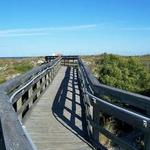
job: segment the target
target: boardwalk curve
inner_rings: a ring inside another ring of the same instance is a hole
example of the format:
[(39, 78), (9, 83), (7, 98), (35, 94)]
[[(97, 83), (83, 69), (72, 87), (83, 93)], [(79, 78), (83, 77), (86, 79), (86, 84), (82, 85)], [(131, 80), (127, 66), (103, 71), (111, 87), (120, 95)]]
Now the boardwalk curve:
[(51, 84), (46, 91), (32, 109), (28, 113), (24, 120), (24, 124), (33, 141), (37, 147), (37, 149), (44, 150), (80, 150), (78, 149), (86, 150), (90, 150), (92, 149), (89, 144), (88, 141), (85, 126), (85, 119), (82, 110), (82, 105), (83, 107), (82, 100), (80, 94), (77, 75), (76, 69), (68, 67), (61, 67), (61, 68)]

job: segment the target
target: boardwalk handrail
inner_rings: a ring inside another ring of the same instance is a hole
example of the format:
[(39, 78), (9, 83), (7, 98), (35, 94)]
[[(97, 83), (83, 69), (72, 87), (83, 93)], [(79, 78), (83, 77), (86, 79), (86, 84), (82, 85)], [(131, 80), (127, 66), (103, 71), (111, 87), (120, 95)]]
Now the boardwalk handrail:
[(37, 78), (38, 78), (51, 69), (55, 66), (57, 65), (57, 64), (61, 59), (57, 61), (52, 62), (54, 63), (53, 64), (40, 72), (28, 82), (22, 87), (18, 89), (18, 90), (14, 92), (12, 96), (11, 96), (9, 100), (11, 104), (12, 103), (15, 103), (15, 101), (13, 101), (14, 97), (21, 91), (23, 90), (30, 85), (34, 83)]
[[(123, 148), (130, 150), (137, 150), (138, 148), (133, 145), (128, 141), (124, 140), (119, 137), (116, 136), (107, 130), (101, 125), (100, 120), (100, 113), (105, 113), (131, 125), (132, 126), (140, 130), (145, 137), (144, 143), (145, 145), (145, 150), (150, 150), (150, 112), (149, 114), (150, 110), (149, 108), (150, 104), (150, 98), (142, 95), (136, 94), (115, 88), (101, 84), (99, 82), (92, 74), (88, 67), (84, 64), (80, 58), (79, 59), (79, 75), (81, 83), (81, 88), (83, 92), (84, 99), (84, 103), (86, 110), (87, 126), (89, 137), (94, 140), (93, 141), (96, 146), (99, 146), (99, 133), (104, 135), (115, 143), (119, 145)], [(116, 104), (109, 101), (104, 100), (104, 95), (109, 96), (110, 96), (124, 105), (132, 106), (135, 108), (130, 107), (130, 109), (127, 107), (123, 107), (120, 105), (116, 105)], [(144, 113), (142, 113), (138, 110), (144, 110)]]
[(0, 138), (3, 139), (3, 144), (1, 141), (3, 148), (3, 149), (12, 150), (34, 150), (36, 149), (25, 129), (21, 122), (22, 119), (26, 113), (32, 106), (32, 105), (38, 98), (46, 88), (51, 82), (56, 74), (58, 70), (60, 67), (61, 60), (62, 58), (58, 57), (60, 58), (57, 58), (51, 62), (35, 68), (25, 74), (24, 74), (9, 81), (8, 81), (0, 86), (0, 117), (1, 126), (2, 134)]
[[(1, 135), (0, 139), (5, 142), (0, 142), (0, 147), (9, 150), (32, 150), (36, 149), (25, 129), (21, 122), (24, 118), (26, 113), (40, 97), (42, 93), (46, 90), (48, 86), (52, 81), (60, 67), (60, 65), (65, 65), (69, 66), (78, 67), (78, 76), (80, 80), (80, 84), (82, 92), (86, 118), (87, 124), (87, 129), (89, 137), (94, 146), (99, 149), (103, 148), (99, 141), (99, 135), (102, 134), (118, 145), (127, 150), (138, 150), (138, 148), (134, 145), (127, 139), (117, 136), (109, 131), (103, 127), (100, 121), (100, 114), (103, 113), (112, 116), (133, 127), (137, 132), (135, 136), (138, 137), (144, 136), (144, 150), (150, 150), (150, 98), (142, 95), (136, 94), (115, 88), (101, 84), (93, 75), (86, 65), (82, 61), (80, 57), (76, 56), (66, 56), (58, 57), (48, 56), (51, 61), (41, 66), (37, 67), (26, 73), (11, 80), (0, 86), (0, 123)], [(118, 103), (113, 103), (112, 100), (116, 102)], [(110, 98), (108, 100), (106, 96)]]

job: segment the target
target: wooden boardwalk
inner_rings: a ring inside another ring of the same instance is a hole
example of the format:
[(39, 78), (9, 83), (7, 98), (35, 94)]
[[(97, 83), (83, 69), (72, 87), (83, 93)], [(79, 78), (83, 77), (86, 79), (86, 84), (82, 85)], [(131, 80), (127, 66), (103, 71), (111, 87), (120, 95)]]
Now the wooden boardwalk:
[(29, 112), (23, 122), (27, 130), (38, 150), (90, 150), (92, 149), (88, 141), (87, 136), (85, 119), (83, 106), (78, 85), (78, 81), (77, 76), (76, 69), (68, 67), (61, 67), (58, 73), (51, 84), (46, 91), (35, 105)]

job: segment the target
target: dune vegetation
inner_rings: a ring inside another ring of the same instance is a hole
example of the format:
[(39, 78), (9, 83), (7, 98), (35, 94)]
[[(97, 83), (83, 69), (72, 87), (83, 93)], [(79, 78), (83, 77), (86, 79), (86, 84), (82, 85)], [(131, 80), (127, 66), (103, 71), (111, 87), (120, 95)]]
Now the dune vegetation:
[(41, 64), (43, 61), (44, 63), (44, 58), (40, 57), (36, 57), (38, 58), (0, 58), (0, 84), (5, 82), (6, 81), (15, 77), (28, 71), (34, 67)]

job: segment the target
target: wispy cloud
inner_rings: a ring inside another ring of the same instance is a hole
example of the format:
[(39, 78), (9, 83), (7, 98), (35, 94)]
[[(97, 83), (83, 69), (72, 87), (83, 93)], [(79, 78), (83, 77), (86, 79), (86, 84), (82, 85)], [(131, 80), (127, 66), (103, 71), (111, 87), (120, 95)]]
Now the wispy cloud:
[(79, 30), (92, 29), (97, 27), (97, 25), (95, 24), (87, 24), (85, 25), (70, 26), (58, 27), (53, 27), (37, 28), (22, 28), (14, 29), (0, 30), (0, 37), (9, 37), (24, 36), (40, 35), (45, 35), (50, 33), (52, 31), (74, 31)]
[(150, 31), (150, 27), (124, 27), (126, 28), (121, 28), (122, 30), (133, 31)]

